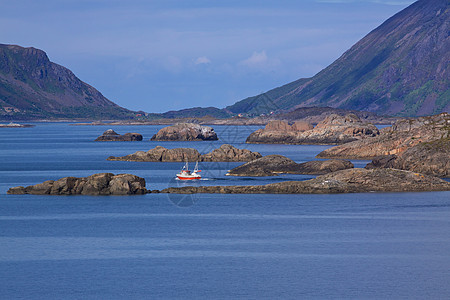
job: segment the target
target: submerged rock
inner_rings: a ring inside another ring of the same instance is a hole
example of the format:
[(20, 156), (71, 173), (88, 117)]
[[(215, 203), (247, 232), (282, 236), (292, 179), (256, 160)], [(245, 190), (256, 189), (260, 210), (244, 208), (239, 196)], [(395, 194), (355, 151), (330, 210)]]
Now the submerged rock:
[(260, 129), (252, 133), (246, 140), (247, 143), (271, 143), (294, 144), (340, 144), (364, 138), (378, 135), (379, 131), (374, 125), (363, 123), (355, 114), (350, 114), (343, 116), (332, 114), (327, 117), (315, 127), (305, 122), (295, 122), (292, 126), (284, 121), (273, 121), (266, 125), (265, 129)]
[(233, 176), (249, 176), (253, 177), (260, 176), (274, 176), (282, 173), (297, 174), (306, 174), (317, 175), (355, 167), (350, 161), (340, 160), (318, 161), (312, 161), (299, 164), (288, 158), (280, 155), (269, 155), (258, 159), (254, 160), (230, 170), (226, 175)]
[(246, 149), (240, 149), (224, 143), (220, 148), (216, 149), (209, 153), (202, 155), (195, 149), (191, 148), (182, 148), (168, 149), (158, 146), (146, 152), (142, 151), (138, 151), (132, 154), (121, 157), (110, 156), (107, 160), (120, 161), (131, 161), (154, 162), (181, 162), (190, 161), (213, 162), (240, 162), (253, 160), (262, 157), (261, 153), (251, 151)]
[(305, 181), (294, 181), (254, 186), (190, 186), (178, 188), (168, 188), (160, 192), (165, 193), (176, 193), (181, 194), (204, 193), (250, 194), (264, 193), (267, 194), (320, 194), (343, 193), (387, 192), (412, 192), (435, 191), (450, 191), (450, 183), (438, 178), (413, 172), (393, 169), (373, 169), (371, 170), (355, 168), (335, 172), (319, 176), (317, 178)]
[(117, 134), (114, 130), (110, 129), (105, 131), (102, 135), (95, 139), (95, 141), (141, 141), (143, 140), (143, 136), (141, 134), (137, 133), (126, 133), (123, 135)]
[(26, 187), (22, 187), (22, 186), (10, 188), (7, 192), (9, 194), (25, 194), (48, 195), (123, 195), (144, 194), (148, 192), (145, 187), (145, 179), (131, 174), (121, 174), (115, 175), (111, 173), (101, 173), (79, 178), (75, 177), (65, 177), (55, 181), (51, 180), (38, 184)]
[(193, 141), (218, 140), (217, 135), (212, 127), (204, 126), (198, 124), (192, 123), (179, 123), (174, 125), (163, 128), (156, 134), (150, 139), (153, 141)]

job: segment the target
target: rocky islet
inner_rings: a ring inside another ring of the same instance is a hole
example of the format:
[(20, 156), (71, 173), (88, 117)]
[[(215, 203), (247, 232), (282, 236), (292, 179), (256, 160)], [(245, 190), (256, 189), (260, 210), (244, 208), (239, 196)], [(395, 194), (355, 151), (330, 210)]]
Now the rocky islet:
[(341, 144), (378, 135), (379, 131), (374, 125), (362, 122), (359, 117), (353, 114), (349, 114), (345, 116), (331, 114), (314, 127), (310, 124), (302, 121), (298, 121), (291, 125), (284, 121), (279, 120), (268, 123), (264, 129), (260, 129), (254, 132), (247, 138), (246, 143), (253, 143), (282, 144)]
[(389, 127), (383, 128), (378, 136), (360, 140), (336, 146), (321, 152), (316, 157), (321, 158), (364, 159), (370, 159), (386, 155), (399, 154), (421, 143), (430, 142), (450, 137), (450, 114), (446, 113), (442, 113), (437, 115), (426, 117), (415, 118), (397, 121), (393, 126)]
[(319, 176), (314, 179), (303, 181), (290, 181), (265, 185), (249, 186), (199, 186), (173, 187), (162, 190), (161, 193), (191, 194), (196, 193), (243, 194), (316, 194), (351, 193), (386, 192), (412, 192), (435, 191), (450, 191), (450, 183), (439, 178), (408, 171), (392, 169), (372, 169), (370, 170), (357, 168), (334, 172)]
[(143, 136), (141, 134), (137, 133), (126, 133), (122, 135), (118, 134), (118, 133), (111, 129), (108, 129), (100, 136), (95, 139), (95, 141), (141, 141), (143, 140)]
[(200, 125), (195, 123), (179, 123), (174, 125), (168, 126), (161, 129), (150, 139), (153, 141), (211, 141), (218, 140), (217, 135), (212, 127)]
[(268, 155), (261, 158), (248, 162), (231, 170), (226, 174), (229, 176), (243, 176), (250, 177), (273, 176), (280, 174), (295, 174), (318, 175), (355, 167), (350, 161), (341, 160), (311, 161), (299, 164), (288, 158), (281, 155)]
[(47, 195), (129, 195), (144, 194), (149, 193), (147, 192), (145, 179), (131, 174), (121, 174), (115, 175), (111, 173), (100, 173), (85, 177), (65, 177), (55, 181), (49, 180), (39, 184), (25, 187), (20, 186), (11, 188), (6, 192), (9, 194), (24, 194)]
[(251, 151), (247, 149), (239, 149), (228, 144), (223, 144), (218, 148), (206, 154), (201, 155), (198, 150), (191, 148), (180, 148), (168, 149), (159, 145), (148, 151), (138, 151), (132, 154), (120, 157), (111, 156), (106, 160), (117, 161), (129, 161), (152, 162), (182, 162), (189, 161), (212, 162), (244, 162), (254, 160), (263, 156), (260, 153)]

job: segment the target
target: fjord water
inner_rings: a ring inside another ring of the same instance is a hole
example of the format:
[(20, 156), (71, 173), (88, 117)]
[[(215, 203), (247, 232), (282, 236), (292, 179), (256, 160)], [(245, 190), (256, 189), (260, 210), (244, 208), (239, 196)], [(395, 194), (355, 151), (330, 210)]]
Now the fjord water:
[[(291, 175), (268, 178), (230, 178), (225, 176), (226, 171), (240, 163), (201, 163), (205, 180), (195, 183), (184, 183), (173, 180), (174, 174), (182, 167), (182, 163), (148, 163), (105, 161), (109, 155), (119, 156), (160, 145), (168, 148), (194, 147), (204, 154), (226, 142), (266, 154), (282, 154), (298, 162), (310, 160), (327, 146), (244, 145), (245, 137), (258, 127), (214, 126), (221, 140), (216, 142), (150, 142), (149, 138), (162, 126), (113, 126), (118, 133), (137, 132), (144, 134), (143, 142), (93, 142), (108, 126), (71, 126), (65, 123), (37, 123), (35, 128), (9, 128), (0, 130), (0, 299), (64, 299), (231, 298), (359, 298), (447, 298), (450, 294), (450, 192), (414, 193), (381, 193), (333, 195), (181, 195), (151, 194), (139, 196), (57, 196), (5, 195), (8, 187), (34, 184), (67, 176), (87, 176), (98, 172), (131, 173), (146, 178), (148, 190), (188, 184), (216, 185), (259, 184), (295, 179), (302, 180), (312, 176)], [(367, 162), (354, 162), (359, 167)]]

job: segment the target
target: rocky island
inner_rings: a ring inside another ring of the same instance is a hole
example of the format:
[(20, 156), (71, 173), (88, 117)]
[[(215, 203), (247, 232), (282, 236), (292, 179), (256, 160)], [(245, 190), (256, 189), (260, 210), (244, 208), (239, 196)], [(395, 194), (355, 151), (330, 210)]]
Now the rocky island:
[(204, 193), (251, 194), (263, 193), (268, 194), (321, 194), (344, 193), (391, 192), (450, 191), (450, 182), (435, 177), (409, 171), (393, 169), (359, 169), (354, 168), (334, 172), (319, 176), (314, 179), (303, 181), (293, 181), (253, 186), (187, 186), (179, 188), (172, 187), (159, 191), (150, 191), (145, 188), (145, 179), (129, 174), (122, 174), (116, 175), (109, 173), (102, 173), (80, 178), (72, 177), (66, 177), (55, 181), (51, 180), (38, 184), (26, 187), (21, 186), (10, 188), (6, 193), (11, 194), (60, 195), (127, 195), (142, 194), (154, 192), (183, 194)]
[(392, 168), (412, 171), (439, 177), (450, 177), (450, 137), (429, 142), (424, 142), (412, 147), (397, 155), (393, 154), (376, 158), (365, 167), (369, 169), (376, 168)]
[(111, 173), (100, 173), (85, 177), (78, 178), (76, 177), (65, 177), (55, 181), (51, 180), (43, 182), (43, 183), (25, 187), (20, 186), (11, 188), (7, 192), (7, 194), (24, 194), (47, 195), (131, 195), (148, 193), (146, 187), (145, 179), (131, 174), (121, 174), (115, 175)]
[(288, 158), (280, 155), (268, 155), (261, 158), (248, 162), (231, 170), (226, 174), (229, 176), (249, 176), (253, 177), (268, 176), (273, 176), (284, 173), (287, 174), (301, 174), (318, 175), (345, 169), (353, 168), (354, 166), (351, 162), (343, 160), (312, 161), (299, 164)]
[(22, 124), (10, 122), (11, 123), (5, 124), (0, 124), (0, 128), (26, 128), (35, 127), (35, 125), (31, 124)]
[(284, 121), (273, 121), (268, 123), (264, 129), (260, 129), (252, 133), (246, 140), (247, 143), (264, 143), (297, 144), (341, 144), (378, 135), (379, 133), (378, 129), (372, 124), (363, 123), (358, 116), (351, 114), (344, 116), (340, 116), (332, 113), (314, 127), (310, 124), (305, 122), (295, 122), (292, 126)]
[(189, 161), (212, 162), (244, 162), (254, 160), (263, 156), (260, 153), (251, 151), (247, 149), (239, 149), (233, 146), (225, 144), (209, 153), (201, 155), (196, 149), (190, 148), (182, 148), (168, 149), (161, 146), (158, 146), (148, 151), (139, 151), (125, 156), (119, 157), (110, 156), (107, 160), (114, 161), (128, 161), (151, 162), (182, 162)]
[(305, 181), (293, 181), (254, 186), (189, 186), (177, 188), (173, 187), (162, 190), (161, 193), (172, 193), (183, 194), (204, 193), (239, 194), (316, 194), (349, 193), (386, 192), (412, 192), (435, 191), (450, 191), (450, 182), (445, 181), (435, 177), (407, 171), (392, 169), (365, 169), (355, 168), (334, 172), (316, 177), (318, 178)]
[(141, 134), (137, 133), (126, 133), (123, 135), (117, 134), (114, 130), (110, 129), (105, 131), (102, 135), (95, 139), (95, 141), (141, 141), (143, 140), (143, 136)]
[(370, 159), (381, 156), (393, 154), (399, 154), (414, 146), (424, 142), (429, 142), (444, 138), (450, 137), (450, 114), (446, 113), (442, 113), (434, 116), (416, 118), (397, 121), (393, 126), (382, 129), (379, 136), (351, 142), (346, 144), (333, 147), (322, 152), (317, 155), (318, 158), (333, 158), (356, 159)]
[(156, 134), (150, 139), (153, 141), (211, 141), (218, 140), (217, 134), (215, 133), (213, 128), (208, 126), (204, 126), (194, 123), (179, 123), (174, 125), (163, 128)]

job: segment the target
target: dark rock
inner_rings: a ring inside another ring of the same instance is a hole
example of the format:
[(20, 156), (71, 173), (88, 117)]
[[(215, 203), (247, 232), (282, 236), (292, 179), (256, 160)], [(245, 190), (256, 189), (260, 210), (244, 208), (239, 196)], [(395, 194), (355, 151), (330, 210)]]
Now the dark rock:
[(95, 141), (141, 141), (143, 140), (143, 136), (141, 134), (137, 133), (126, 133), (123, 135), (117, 134), (114, 130), (110, 129), (105, 131), (102, 135), (98, 137)]
[(115, 175), (111, 173), (100, 173), (85, 177), (80, 178), (74, 177), (68, 177), (62, 178), (56, 181), (46, 181), (43, 183), (25, 187), (16, 187), (10, 188), (7, 192), (8, 194), (12, 194), (63, 195), (75, 195), (79, 194), (84, 195), (124, 195), (143, 194), (147, 193), (145, 186), (145, 179), (129, 174), (121, 174)]
[(398, 156), (396, 155), (386, 155), (388, 156), (383, 156), (374, 158), (372, 161), (365, 166), (366, 169), (383, 168), (394, 168), (395, 162), (398, 158)]
[(193, 123), (180, 123), (174, 125), (163, 128), (156, 134), (150, 139), (153, 141), (193, 141), (218, 140), (217, 134), (215, 133), (213, 128)]
[(254, 177), (259, 176), (274, 176), (282, 173), (297, 174), (306, 174), (317, 175), (355, 167), (348, 161), (339, 160), (321, 161), (314, 161), (298, 164), (290, 159), (280, 155), (269, 155), (258, 159), (254, 160), (230, 170), (227, 175), (232, 176), (250, 176)]
[(328, 116), (314, 128), (310, 124), (303, 122), (295, 122), (292, 126), (283, 121), (273, 121), (266, 125), (265, 129), (260, 129), (251, 134), (246, 141), (248, 143), (271, 143), (294, 144), (340, 144), (378, 135), (379, 131), (374, 125), (363, 123), (355, 114), (350, 114), (343, 116), (333, 114)]
[(255, 186), (190, 186), (178, 188), (170, 188), (160, 191), (163, 193), (176, 193), (181, 194), (204, 193), (223, 193), (256, 194), (260, 193), (271, 194), (321, 194), (344, 193), (388, 192), (412, 192), (435, 191), (450, 191), (450, 183), (438, 178), (413, 172), (393, 169), (347, 169), (319, 176), (317, 178), (305, 181), (294, 181)]
[(286, 173), (295, 168), (297, 165), (294, 161), (288, 158), (281, 155), (268, 155), (263, 157), (249, 162), (235, 168), (229, 171), (226, 175), (235, 176), (273, 176), (279, 173)]
[(450, 137), (450, 114), (446, 113), (433, 116), (416, 118), (398, 121), (393, 126), (381, 129), (381, 135), (371, 138), (369, 138), (333, 147), (322, 152), (317, 155), (318, 158), (334, 158), (357, 159), (362, 159), (373, 158), (388, 155), (399, 154), (412, 147), (425, 142), (429, 142)]
[(296, 170), (296, 174), (300, 174), (321, 175), (347, 169), (354, 168), (354, 164), (349, 161), (345, 160), (331, 159), (332, 160), (316, 161), (310, 161), (303, 163), (297, 165)]

